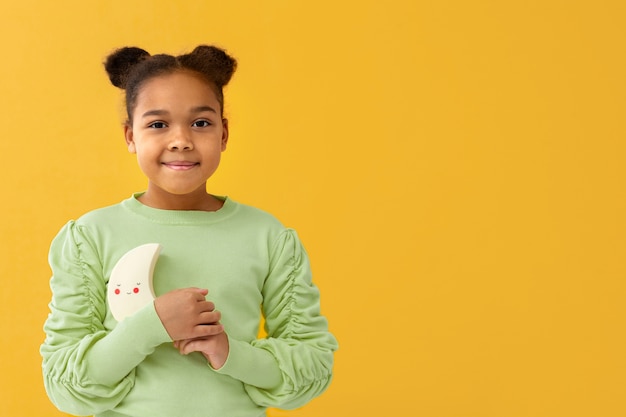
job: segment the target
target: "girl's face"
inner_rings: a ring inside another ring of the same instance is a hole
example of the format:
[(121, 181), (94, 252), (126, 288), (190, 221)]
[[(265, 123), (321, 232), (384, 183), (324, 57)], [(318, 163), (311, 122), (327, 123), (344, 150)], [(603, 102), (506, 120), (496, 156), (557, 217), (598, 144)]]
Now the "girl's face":
[(198, 209), (200, 207), (183, 207), (190, 204), (204, 207), (211, 198), (206, 191), (206, 182), (216, 170), (220, 161), (221, 154), (226, 148), (228, 137), (227, 121), (221, 117), (221, 108), (211, 85), (198, 76), (190, 72), (180, 71), (150, 79), (141, 87), (132, 116), (132, 123), (125, 126), (125, 136), (129, 151), (136, 154), (139, 166), (149, 180), (147, 191), (142, 197), (148, 205), (160, 208)]

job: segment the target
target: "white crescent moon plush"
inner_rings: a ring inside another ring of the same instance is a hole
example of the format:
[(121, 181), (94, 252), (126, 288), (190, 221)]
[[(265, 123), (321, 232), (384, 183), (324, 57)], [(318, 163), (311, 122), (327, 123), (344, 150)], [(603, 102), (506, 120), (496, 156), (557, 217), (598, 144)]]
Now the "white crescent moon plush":
[(153, 279), (154, 268), (161, 250), (161, 245), (157, 243), (149, 243), (137, 247), (129, 251), (121, 257), (112, 270), (108, 285), (107, 298), (111, 313), (116, 320), (120, 322), (154, 300)]

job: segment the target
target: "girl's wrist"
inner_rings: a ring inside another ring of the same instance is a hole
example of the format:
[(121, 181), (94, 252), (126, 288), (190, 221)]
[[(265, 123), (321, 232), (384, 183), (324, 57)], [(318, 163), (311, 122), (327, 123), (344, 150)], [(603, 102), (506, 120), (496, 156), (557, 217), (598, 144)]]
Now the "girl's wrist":
[(217, 336), (215, 336), (219, 338), (218, 347), (212, 354), (205, 354), (206, 358), (213, 369), (218, 370), (223, 367), (227, 360), (229, 355), (229, 345), (228, 338), (225, 332), (224, 332)]

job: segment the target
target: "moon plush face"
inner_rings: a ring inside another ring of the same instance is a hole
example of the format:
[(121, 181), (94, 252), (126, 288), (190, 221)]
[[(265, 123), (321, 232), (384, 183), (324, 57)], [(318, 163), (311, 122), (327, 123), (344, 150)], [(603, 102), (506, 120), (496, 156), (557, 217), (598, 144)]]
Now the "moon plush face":
[(114, 295), (122, 295), (126, 294), (128, 295), (139, 294), (141, 286), (145, 288), (147, 283), (139, 281), (134, 285), (129, 285), (131, 286), (126, 285), (127, 288), (122, 288), (125, 286), (122, 284), (131, 284), (133, 283), (116, 282), (115, 284), (116, 288), (114, 290)]
[(155, 299), (152, 282), (154, 267), (156, 263), (162, 246), (155, 243), (140, 245), (124, 254), (113, 268), (108, 284), (107, 295), (108, 302), (111, 313), (118, 322), (131, 315)]

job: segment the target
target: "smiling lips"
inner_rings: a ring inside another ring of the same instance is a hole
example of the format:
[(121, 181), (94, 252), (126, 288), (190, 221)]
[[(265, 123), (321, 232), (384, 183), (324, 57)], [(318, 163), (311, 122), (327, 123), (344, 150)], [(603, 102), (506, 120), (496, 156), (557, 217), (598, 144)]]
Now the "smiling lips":
[(188, 170), (191, 169), (196, 166), (200, 164), (199, 163), (188, 161), (173, 161), (169, 162), (163, 162), (162, 164), (167, 167), (173, 170), (182, 171)]

